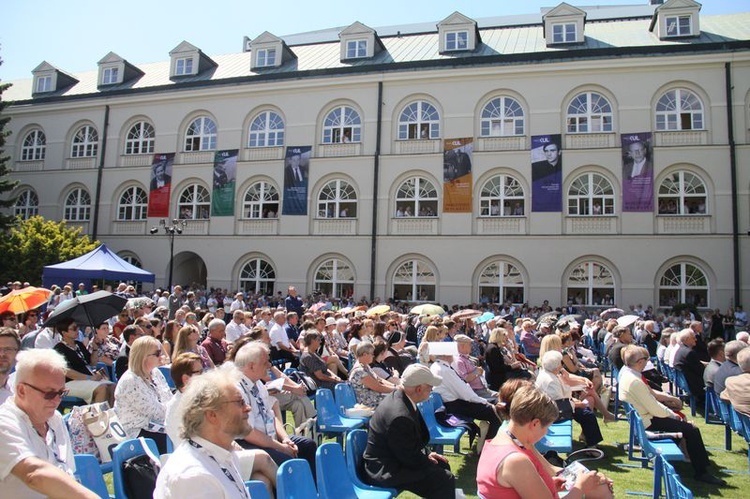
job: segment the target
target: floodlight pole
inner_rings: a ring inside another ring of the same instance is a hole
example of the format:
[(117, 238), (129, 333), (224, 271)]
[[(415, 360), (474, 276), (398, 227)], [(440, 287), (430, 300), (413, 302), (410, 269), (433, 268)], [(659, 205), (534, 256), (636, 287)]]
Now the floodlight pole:
[[(169, 225), (167, 219), (162, 219), (159, 221), (159, 225), (164, 231), (169, 238), (170, 248), (169, 273), (168, 278), (168, 289), (171, 293), (173, 278), (174, 254), (174, 240), (176, 235), (181, 235), (184, 229), (187, 225), (187, 221), (183, 220), (173, 219)], [(159, 227), (153, 227), (149, 230), (151, 235), (156, 235), (159, 231)]]

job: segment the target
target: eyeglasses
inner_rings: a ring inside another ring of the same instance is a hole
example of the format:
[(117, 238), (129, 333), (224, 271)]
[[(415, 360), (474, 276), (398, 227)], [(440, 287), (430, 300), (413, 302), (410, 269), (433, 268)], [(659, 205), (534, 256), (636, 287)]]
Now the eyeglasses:
[(203, 372), (202, 368), (201, 370), (196, 370), (190, 371), (191, 376), (198, 375), (202, 374)]
[(31, 384), (24, 382), (20, 383), (28, 386), (37, 391), (43, 394), (43, 398), (46, 400), (52, 400), (58, 397), (62, 398), (68, 394), (70, 390), (65, 389), (58, 391), (45, 391)]
[(161, 357), (162, 353), (161, 349), (160, 351), (154, 352), (156, 353), (149, 354), (150, 356)]
[(241, 408), (243, 408), (247, 405), (244, 400), (245, 399), (240, 398), (238, 399), (222, 401), (221, 400), (221, 404), (226, 404), (231, 403), (236, 405)]
[(0, 354), (12, 354), (18, 352), (19, 349), (18, 348), (10, 347), (2, 347), (4, 348), (0, 348)]

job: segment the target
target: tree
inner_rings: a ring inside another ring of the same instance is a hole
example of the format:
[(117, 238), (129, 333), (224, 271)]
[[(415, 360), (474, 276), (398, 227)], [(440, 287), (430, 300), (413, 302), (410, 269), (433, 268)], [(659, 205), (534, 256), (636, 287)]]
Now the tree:
[[(6, 139), (10, 134), (10, 130), (4, 130), (11, 118), (2, 116), (2, 111), (9, 103), (2, 100), (2, 93), (12, 85), (0, 83), (0, 209), (13, 207), (15, 203), (15, 199), (10, 198), (6, 199), (2, 199), (4, 194), (14, 189), (19, 181), (9, 179), (8, 177), (10, 170), (7, 165), (10, 158), (4, 155), (4, 148)], [(0, 212), (0, 232), (4, 231), (13, 224), (15, 220), (14, 216)], [(2, 64), (2, 59), (0, 59), (0, 67)]]
[(34, 285), (40, 284), (44, 266), (54, 264), (75, 258), (95, 249), (101, 243), (91, 240), (88, 235), (83, 235), (81, 227), (68, 227), (65, 221), (58, 222), (47, 220), (40, 216), (35, 216), (25, 220), (18, 220), (15, 226), (10, 229), (6, 237), (0, 239), (0, 283), (11, 281), (27, 281)]

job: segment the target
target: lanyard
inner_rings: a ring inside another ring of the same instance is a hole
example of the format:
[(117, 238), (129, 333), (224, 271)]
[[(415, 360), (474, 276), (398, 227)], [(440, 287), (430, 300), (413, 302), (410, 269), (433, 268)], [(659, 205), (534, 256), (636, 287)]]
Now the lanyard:
[(506, 433), (515, 445), (516, 445), (521, 449), (525, 449), (525, 447), (515, 435), (508, 430), (506, 429), (505, 431)]
[(247, 499), (249, 496), (245, 487), (244, 486), (240, 486), (236, 479), (230, 471), (230, 470), (224, 467), (219, 463), (215, 457), (203, 449), (203, 446), (197, 443), (191, 439), (188, 439), (188, 443), (193, 447), (197, 449), (202, 451), (219, 466), (222, 472), (232, 483), (240, 492), (241, 496)]

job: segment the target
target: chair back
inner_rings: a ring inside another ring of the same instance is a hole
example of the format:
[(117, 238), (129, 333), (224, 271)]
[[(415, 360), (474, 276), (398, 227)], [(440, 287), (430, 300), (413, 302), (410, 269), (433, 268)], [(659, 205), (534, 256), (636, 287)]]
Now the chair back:
[[(117, 445), (112, 451), (113, 475), (113, 486), (116, 499), (128, 499), (125, 489), (123, 470), (123, 466), (126, 460), (135, 457), (146, 454), (140, 439), (129, 439)], [(154, 456), (158, 456), (159, 452), (156, 443), (151, 438), (145, 438), (144, 441)]]
[(102, 474), (98, 460), (93, 454), (78, 454), (74, 455), (76, 470), (74, 474), (75, 478), (85, 487), (98, 495), (102, 499), (109, 499), (110, 497), (105, 480)]
[(437, 429), (438, 424), (435, 415), (435, 410), (433, 407), (431, 399), (428, 399), (422, 402), (417, 403), (417, 407), (421, 414), (429, 431), (431, 438), (439, 436)]
[(287, 499), (318, 499), (318, 495), (315, 483), (308, 462), (303, 459), (292, 459), (282, 463), (277, 470), (277, 497)]
[[(654, 464), (655, 469), (654, 480), (661, 482), (663, 479), (665, 486), (665, 493), (666, 499), (693, 499), (692, 491), (682, 484), (674, 467), (661, 455), (657, 455)], [(661, 483), (654, 483), (654, 490), (660, 490)]]
[(350, 478), (359, 497), (367, 497), (371, 499), (387, 499), (398, 495), (398, 491), (394, 489), (378, 487), (366, 484), (361, 480), (359, 475), (363, 467), (363, 455), (366, 448), (368, 435), (367, 430), (361, 429), (355, 429), (348, 433), (346, 439), (346, 445), (345, 458), (347, 471)]
[(443, 408), (444, 404), (442, 397), (438, 392), (432, 391), (429, 396), (429, 400), (431, 401), (434, 411), (436, 411), (442, 408)]
[(335, 387), (335, 401), (340, 410), (342, 415), (346, 415), (346, 409), (352, 408), (357, 404), (356, 395), (352, 386), (348, 383), (338, 383)]
[(323, 388), (318, 388), (315, 397), (315, 404), (317, 411), (317, 418), (318, 426), (323, 430), (330, 425), (341, 425), (342, 423), (340, 413), (337, 407), (331, 390)]
[(245, 481), (245, 486), (252, 499), (271, 499), (267, 489), (265, 484), (262, 481), (256, 480)]
[(167, 384), (171, 390), (175, 390), (176, 388), (175, 384), (171, 376), (171, 368), (172, 367), (164, 365), (166, 366), (159, 366), (158, 370), (159, 369), (164, 377), (167, 383)]
[(357, 494), (348, 473), (342, 473), (346, 466), (342, 447), (338, 443), (328, 442), (319, 446), (316, 452), (317, 484), (319, 496), (323, 498), (350, 499), (357, 499)]

